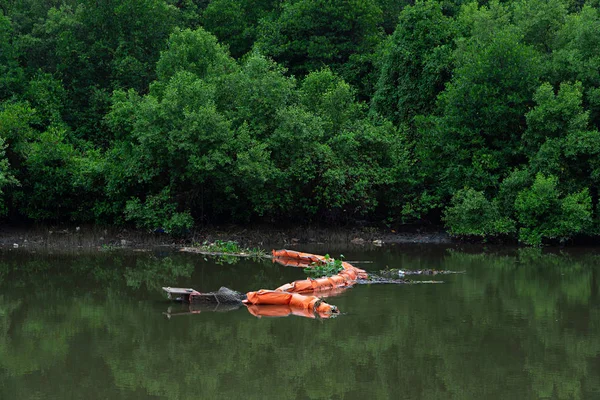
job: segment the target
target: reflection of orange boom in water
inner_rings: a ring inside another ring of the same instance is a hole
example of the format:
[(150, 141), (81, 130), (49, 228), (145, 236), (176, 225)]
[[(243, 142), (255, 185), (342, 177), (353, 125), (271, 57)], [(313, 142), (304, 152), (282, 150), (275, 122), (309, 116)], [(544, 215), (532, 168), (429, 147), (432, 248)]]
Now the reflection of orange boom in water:
[[(286, 317), (290, 315), (295, 315), (308, 318), (316, 318), (315, 313), (305, 309), (294, 309), (287, 305), (248, 305), (247, 308), (249, 312), (253, 315), (257, 317)], [(328, 318), (330, 315), (323, 315), (322, 318)]]

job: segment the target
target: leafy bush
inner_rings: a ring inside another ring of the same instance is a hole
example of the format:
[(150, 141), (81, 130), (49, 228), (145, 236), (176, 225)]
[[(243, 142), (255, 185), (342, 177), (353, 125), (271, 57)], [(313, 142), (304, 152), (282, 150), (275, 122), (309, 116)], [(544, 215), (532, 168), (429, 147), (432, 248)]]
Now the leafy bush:
[(137, 197), (127, 202), (125, 210), (125, 215), (126, 219), (135, 223), (138, 228), (143, 228), (153, 231), (162, 230), (166, 233), (177, 235), (181, 235), (185, 233), (193, 227), (193, 220), (189, 211), (181, 212), (176, 211), (177, 205), (171, 202), (169, 189), (165, 188), (159, 194), (147, 197), (145, 202), (142, 203)]
[(480, 191), (476, 191), (470, 188), (466, 188), (456, 193), (451, 202), (451, 206), (446, 209), (444, 217), (445, 222), (450, 231), (450, 234), (456, 236), (482, 236), (480, 237), (494, 236), (511, 233), (515, 231), (514, 221), (500, 215), (497, 204), (486, 199), (484, 193)]
[(587, 188), (561, 198), (558, 188), (558, 178), (551, 176), (546, 177), (542, 174), (538, 174), (532, 186), (520, 192), (515, 201), (515, 208), (517, 219), (520, 225), (519, 234), (519, 241), (531, 245), (540, 245), (544, 239), (557, 239), (562, 242), (583, 231), (591, 224), (591, 198)]
[(519, 193), (526, 188), (532, 186), (533, 178), (529, 170), (523, 169), (516, 169), (509, 174), (501, 183), (495, 201), (502, 216), (513, 216), (514, 212), (514, 207), (515, 201)]
[(5, 156), (5, 146), (4, 141), (0, 136), (0, 215), (4, 215), (7, 211), (4, 200), (4, 193), (3, 188), (17, 184), (19, 183), (14, 177), (9, 170), (9, 163)]
[(235, 63), (229, 56), (226, 48), (219, 44), (217, 40), (213, 35), (201, 28), (194, 30), (187, 29), (183, 30), (176, 29), (170, 36), (167, 44), (169, 49), (162, 52), (156, 66), (156, 71), (159, 82), (166, 82), (179, 72), (184, 71), (192, 73), (201, 78), (216, 76), (226, 73), (235, 69)]

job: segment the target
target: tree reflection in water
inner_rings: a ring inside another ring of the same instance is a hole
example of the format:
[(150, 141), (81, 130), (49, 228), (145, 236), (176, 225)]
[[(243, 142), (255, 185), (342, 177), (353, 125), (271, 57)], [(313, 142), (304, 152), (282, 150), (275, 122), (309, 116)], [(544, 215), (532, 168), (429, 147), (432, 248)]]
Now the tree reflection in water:
[(592, 398), (600, 392), (600, 302), (598, 296), (599, 256), (591, 253), (549, 254), (527, 248), (494, 253), (448, 250), (441, 253), (392, 251), (381, 256), (396, 267), (466, 270), (458, 279), (449, 276), (447, 285), (357, 287), (335, 298), (341, 309), (353, 311), (333, 320), (322, 321), (299, 318), (255, 318), (244, 310), (204, 313), (167, 319), (162, 314), (169, 305), (157, 288), (166, 282), (209, 290), (224, 286), (247, 290), (302, 278), (302, 273), (267, 263), (244, 261), (234, 265), (218, 265), (193, 255), (172, 254), (168, 257), (127, 253), (64, 255), (9, 253), (0, 257), (0, 398), (69, 398), (212, 398), (422, 398), (426, 399), (505, 398)]

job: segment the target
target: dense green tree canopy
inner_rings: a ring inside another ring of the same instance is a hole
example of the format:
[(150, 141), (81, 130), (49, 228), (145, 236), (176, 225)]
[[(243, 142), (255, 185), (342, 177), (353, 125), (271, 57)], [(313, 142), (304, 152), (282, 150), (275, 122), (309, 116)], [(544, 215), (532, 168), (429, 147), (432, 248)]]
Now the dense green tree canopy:
[(382, 10), (374, 0), (298, 0), (284, 2), (279, 16), (263, 19), (260, 30), (260, 36), (256, 45), (261, 52), (272, 57), (287, 68), (294, 75), (302, 76), (312, 71), (328, 66), (354, 85), (365, 87), (370, 79), (372, 58), (372, 53), (382, 38)]
[(0, 174), (1, 208), (5, 217), (50, 221), (132, 222), (146, 229), (184, 233), (197, 222), (324, 221), (339, 223), (361, 219), (389, 225), (413, 222), (444, 224), (455, 236), (510, 237), (535, 244), (599, 233), (600, 167), (600, 12), (597, 2), (574, 3), (563, 0), (524, 0), (477, 2), (421, 0), (414, 3), (379, 0), (326, 1), (170, 0), (68, 0), (22, 1), (0, 0)]
[(271, 17), (275, 17), (278, 13), (281, 2), (274, 0), (247, 0), (243, 1), (239, 0), (213, 0), (208, 5), (201, 15), (202, 24), (206, 29), (212, 33), (223, 43), (227, 44), (232, 55), (236, 58), (242, 56), (251, 50), (258, 36), (258, 26), (261, 19)]
[(401, 12), (397, 28), (387, 40), (381, 58), (380, 75), (372, 101), (374, 110), (397, 123), (408, 121), (416, 115), (430, 112), (434, 109), (436, 96), (444, 89), (444, 85), (449, 79), (451, 71), (451, 57), (457, 23), (451, 18), (443, 14), (442, 7), (440, 3), (419, 1), (413, 6), (408, 6)]

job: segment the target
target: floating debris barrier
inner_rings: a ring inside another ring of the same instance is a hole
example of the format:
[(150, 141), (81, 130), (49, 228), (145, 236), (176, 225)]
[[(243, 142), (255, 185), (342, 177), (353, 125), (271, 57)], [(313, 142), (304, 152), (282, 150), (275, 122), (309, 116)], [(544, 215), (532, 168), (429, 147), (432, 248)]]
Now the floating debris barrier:
[[(346, 262), (337, 261), (330, 257), (282, 249), (272, 251), (272, 260), (282, 265), (301, 268), (312, 268), (316, 266), (333, 265), (339, 266), (339, 272), (330, 276), (325, 276), (318, 278), (309, 278), (287, 283), (273, 290), (263, 289), (246, 293), (240, 293), (224, 287), (215, 292), (199, 292), (190, 288), (179, 288), (163, 287), (170, 298), (193, 305), (224, 305), (231, 306), (235, 309), (243, 304), (253, 316), (280, 316), (295, 315), (313, 318), (330, 318), (340, 313), (338, 308), (326, 302), (321, 298), (346, 290), (357, 284), (421, 284), (444, 283), (440, 281), (413, 281), (403, 278), (408, 275), (431, 275), (461, 273), (453, 271), (441, 271), (429, 269), (417, 270), (408, 270), (388, 269), (381, 271), (379, 275), (371, 274)], [(200, 310), (194, 311), (189, 313), (196, 313)]]

